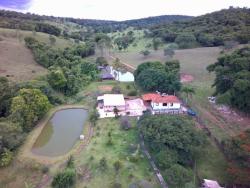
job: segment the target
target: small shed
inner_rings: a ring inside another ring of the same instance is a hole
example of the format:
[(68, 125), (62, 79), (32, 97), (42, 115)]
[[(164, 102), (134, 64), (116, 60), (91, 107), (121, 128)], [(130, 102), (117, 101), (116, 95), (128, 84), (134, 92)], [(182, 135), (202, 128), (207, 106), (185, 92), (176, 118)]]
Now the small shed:
[(221, 187), (217, 181), (213, 180), (204, 179), (203, 181), (204, 181), (202, 185), (202, 188), (224, 188), (222, 187)]
[(103, 80), (114, 80), (115, 79), (113, 75), (109, 73), (105, 73), (101, 74), (100, 78)]

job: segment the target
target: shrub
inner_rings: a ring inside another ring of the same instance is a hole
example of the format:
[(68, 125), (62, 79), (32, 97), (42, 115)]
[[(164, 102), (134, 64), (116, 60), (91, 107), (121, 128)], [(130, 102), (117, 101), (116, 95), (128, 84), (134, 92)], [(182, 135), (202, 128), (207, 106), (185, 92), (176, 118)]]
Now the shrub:
[(116, 172), (117, 172), (121, 169), (122, 165), (123, 164), (119, 161), (116, 161), (113, 165)]
[(128, 92), (128, 96), (136, 96), (138, 94), (137, 90), (133, 90)]
[(52, 183), (52, 187), (57, 188), (66, 188), (71, 187), (75, 184), (76, 180), (76, 173), (74, 169), (70, 169), (68, 168), (63, 171), (64, 172), (59, 172), (53, 179)]
[(3, 153), (1, 154), (0, 163), (0, 167), (4, 167), (9, 165), (11, 163), (13, 156), (12, 151), (11, 153), (8, 149), (4, 149)]
[(112, 88), (112, 93), (115, 94), (120, 94), (121, 92), (121, 87), (117, 85)]
[(43, 174), (45, 174), (49, 172), (49, 167), (47, 166), (43, 166), (41, 170)]
[(104, 157), (100, 159), (99, 164), (99, 168), (102, 170), (106, 170), (108, 166), (107, 167), (107, 162), (105, 157)]
[(74, 157), (71, 155), (67, 161), (67, 165), (66, 163), (67, 168), (74, 168), (75, 164), (74, 166)]
[(131, 128), (131, 125), (128, 119), (128, 117), (124, 116), (125, 117), (121, 117), (120, 121), (120, 125), (122, 130), (127, 130)]

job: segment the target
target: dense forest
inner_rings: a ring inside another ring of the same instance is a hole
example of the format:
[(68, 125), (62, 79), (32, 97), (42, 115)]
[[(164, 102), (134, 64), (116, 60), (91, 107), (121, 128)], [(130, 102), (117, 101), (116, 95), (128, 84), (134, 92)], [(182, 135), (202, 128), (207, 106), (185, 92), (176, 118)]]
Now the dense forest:
[(219, 96), (217, 102), (226, 104), (237, 108), (242, 111), (249, 113), (250, 111), (250, 48), (246, 47), (238, 50), (229, 55), (225, 55), (219, 58), (217, 62), (207, 67), (208, 71), (215, 72), (216, 76), (213, 86), (216, 88), (215, 94)]
[(181, 21), (168, 24), (160, 25), (151, 28), (148, 36), (156, 38), (157, 37), (161, 38), (163, 41), (172, 43), (173, 42), (177, 43), (180, 48), (190, 48), (198, 46), (216, 46), (223, 45), (225, 41), (236, 41), (242, 44), (248, 43), (250, 40), (250, 21), (250, 8), (232, 8), (231, 8), (212, 13), (197, 17), (187, 21)]
[[(1, 20), (0, 23), (0, 27), (11, 28), (17, 28), (25, 30), (33, 30), (35, 25), (37, 31), (45, 32), (43, 30), (39, 30), (37, 25), (39, 25), (44, 22), (48, 21), (60, 23), (64, 23), (69, 22), (77, 24), (81, 27), (90, 27), (96, 32), (101, 32), (108, 33), (117, 31), (121, 31), (130, 27), (134, 27), (137, 29), (147, 28), (154, 25), (161, 24), (170, 23), (174, 21), (187, 20), (193, 17), (190, 16), (174, 15), (168, 15), (152, 17), (133, 20), (121, 21), (98, 20), (90, 19), (76, 19), (76, 18), (45, 16), (35, 15), (37, 14), (25, 13), (27, 14), (17, 12), (4, 10), (0, 10), (0, 16)], [(50, 24), (46, 24), (49, 28), (54, 26)], [(52, 32), (48, 34), (53, 34)], [(45, 31), (47, 34), (46, 30)]]

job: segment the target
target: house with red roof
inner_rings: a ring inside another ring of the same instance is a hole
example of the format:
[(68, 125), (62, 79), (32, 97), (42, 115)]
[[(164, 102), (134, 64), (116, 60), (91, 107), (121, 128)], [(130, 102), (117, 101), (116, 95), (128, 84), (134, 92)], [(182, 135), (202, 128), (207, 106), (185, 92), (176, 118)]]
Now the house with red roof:
[(175, 114), (177, 113), (181, 113), (181, 103), (179, 99), (176, 96), (172, 95), (164, 95), (157, 93), (150, 93), (142, 95), (142, 98), (145, 104), (149, 107), (153, 114), (171, 113)]

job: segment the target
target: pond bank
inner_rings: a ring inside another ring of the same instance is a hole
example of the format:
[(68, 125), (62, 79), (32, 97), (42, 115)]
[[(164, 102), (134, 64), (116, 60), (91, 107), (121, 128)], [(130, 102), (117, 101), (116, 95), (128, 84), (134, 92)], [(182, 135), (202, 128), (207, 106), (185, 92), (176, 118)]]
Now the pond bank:
[[(66, 159), (67, 158), (71, 155), (78, 151), (79, 151), (79, 147), (91, 138), (87, 138), (81, 142), (77, 141), (76, 142), (72, 149), (67, 153), (63, 155), (55, 157), (50, 157), (37, 155), (33, 153), (32, 152), (32, 148), (38, 137), (41, 133), (43, 129), (48, 122), (53, 116), (55, 113), (61, 110), (70, 109), (79, 109), (77, 108), (87, 109), (85, 106), (81, 105), (61, 105), (63, 106), (58, 106), (52, 109), (46, 114), (44, 118), (39, 121), (37, 125), (29, 134), (26, 140), (22, 146), (20, 148), (17, 156), (17, 160), (23, 162), (21, 161), (26, 161), (31, 159), (42, 164), (46, 164), (47, 165), (56, 163)], [(90, 124), (87, 120), (86, 122), (82, 132), (86, 135), (91, 135), (89, 134), (90, 128)]]

